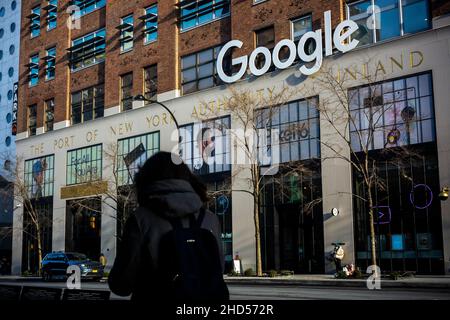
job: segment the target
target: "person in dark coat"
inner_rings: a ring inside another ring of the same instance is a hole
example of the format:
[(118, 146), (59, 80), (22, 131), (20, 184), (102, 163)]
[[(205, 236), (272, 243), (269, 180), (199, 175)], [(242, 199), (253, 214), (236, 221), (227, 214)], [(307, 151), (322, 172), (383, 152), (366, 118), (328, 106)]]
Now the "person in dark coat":
[[(166, 152), (159, 152), (148, 159), (135, 176), (135, 185), (139, 207), (132, 213), (126, 222), (115, 260), (108, 278), (108, 283), (112, 292), (120, 296), (127, 296), (132, 295), (132, 300), (162, 299), (164, 288), (159, 284), (157, 270), (159, 253), (158, 252), (159, 241), (163, 235), (173, 229), (168, 219), (173, 218), (180, 219), (184, 226), (188, 225), (190, 216), (197, 218), (201, 209), (207, 200), (206, 187), (189, 169), (180, 159), (174, 163), (173, 159), (176, 155)], [(205, 214), (200, 228), (210, 230), (217, 240), (221, 260), (222, 272), (224, 265), (221, 240), (221, 227), (217, 216), (208, 210), (205, 210)]]

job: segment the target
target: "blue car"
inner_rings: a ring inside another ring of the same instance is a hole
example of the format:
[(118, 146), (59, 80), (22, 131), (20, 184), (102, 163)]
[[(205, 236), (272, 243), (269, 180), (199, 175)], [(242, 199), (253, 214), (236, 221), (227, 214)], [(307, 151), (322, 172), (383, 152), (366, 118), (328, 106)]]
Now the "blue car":
[(46, 255), (43, 260), (41, 265), (42, 269), (42, 277), (44, 281), (49, 281), (58, 278), (67, 278), (67, 268), (70, 266), (75, 265), (79, 266), (81, 273), (81, 279), (86, 279), (99, 280), (103, 277), (104, 269), (101, 263), (97, 261), (93, 261), (88, 258), (84, 254), (72, 252), (53, 252)]

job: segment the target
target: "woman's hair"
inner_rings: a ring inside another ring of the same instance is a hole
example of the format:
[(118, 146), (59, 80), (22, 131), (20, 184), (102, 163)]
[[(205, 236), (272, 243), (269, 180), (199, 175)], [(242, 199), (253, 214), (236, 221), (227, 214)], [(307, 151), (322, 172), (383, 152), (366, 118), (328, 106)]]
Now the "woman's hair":
[[(160, 151), (148, 159), (135, 175), (134, 181), (136, 190), (138, 203), (142, 206), (145, 202), (145, 194), (146, 186), (156, 181), (170, 179), (177, 179), (184, 180), (190, 183), (193, 188), (203, 202), (207, 202), (207, 190), (205, 184), (196, 176), (192, 173), (188, 167), (176, 154)], [(176, 160), (177, 164), (173, 162)]]

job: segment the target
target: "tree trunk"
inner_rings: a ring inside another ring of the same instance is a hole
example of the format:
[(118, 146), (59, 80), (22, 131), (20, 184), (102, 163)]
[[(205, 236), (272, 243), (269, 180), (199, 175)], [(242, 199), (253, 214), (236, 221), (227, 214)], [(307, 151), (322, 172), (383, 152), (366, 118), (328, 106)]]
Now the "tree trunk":
[(259, 203), (260, 192), (259, 185), (259, 171), (260, 169), (258, 165), (253, 165), (253, 185), (254, 215), (255, 232), (256, 252), (256, 273), (258, 277), (262, 277), (262, 267), (261, 246), (260, 231), (259, 208), (260, 210)]
[(36, 235), (38, 250), (38, 275), (41, 276), (41, 271), (42, 253), (42, 246), (41, 229), (39, 223), (36, 226)]
[[(373, 266), (377, 266), (376, 241), (376, 238), (374, 222), (375, 221), (374, 216), (373, 204), (372, 193), (369, 187), (368, 189), (368, 197), (369, 211), (370, 231), (371, 251), (371, 256), (372, 264)], [(377, 277), (377, 270), (375, 267), (375, 274)]]
[(259, 202), (256, 198), (256, 196), (254, 196), (254, 216), (255, 230), (256, 252), (256, 273), (258, 277), (262, 277), (262, 266), (261, 247), (260, 231), (259, 212)]

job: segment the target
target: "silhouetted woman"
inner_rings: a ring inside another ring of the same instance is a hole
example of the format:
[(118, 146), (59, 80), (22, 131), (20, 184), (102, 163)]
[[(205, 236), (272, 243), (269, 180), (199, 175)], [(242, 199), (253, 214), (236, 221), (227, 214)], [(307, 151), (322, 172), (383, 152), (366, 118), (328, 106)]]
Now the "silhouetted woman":
[(219, 221), (216, 215), (203, 208), (207, 199), (206, 187), (176, 155), (166, 152), (159, 152), (148, 159), (135, 176), (136, 193), (139, 206), (126, 222), (113, 267), (109, 275), (108, 282), (112, 292), (121, 296), (132, 295), (132, 300), (163, 299), (184, 299), (191, 294), (197, 297), (211, 296), (217, 299), (228, 299), (228, 291), (223, 280), (223, 257), (220, 237), (221, 233)]

